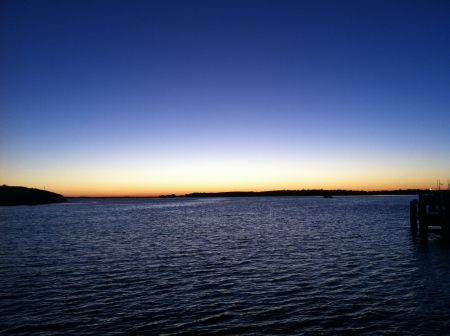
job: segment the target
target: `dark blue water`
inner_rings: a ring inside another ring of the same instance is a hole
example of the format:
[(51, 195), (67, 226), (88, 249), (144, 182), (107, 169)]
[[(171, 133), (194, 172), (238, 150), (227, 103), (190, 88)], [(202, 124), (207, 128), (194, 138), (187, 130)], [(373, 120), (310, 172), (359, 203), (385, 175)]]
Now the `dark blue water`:
[(0, 332), (7, 334), (158, 334), (171, 335), (194, 334), (317, 334), (414, 335), (447, 334), (450, 328), (450, 243), (432, 234), (425, 240), (412, 236), (409, 229), (409, 197), (379, 197), (337, 197), (332, 199), (300, 197), (196, 199), (135, 199), (73, 200), (67, 204), (0, 208)]

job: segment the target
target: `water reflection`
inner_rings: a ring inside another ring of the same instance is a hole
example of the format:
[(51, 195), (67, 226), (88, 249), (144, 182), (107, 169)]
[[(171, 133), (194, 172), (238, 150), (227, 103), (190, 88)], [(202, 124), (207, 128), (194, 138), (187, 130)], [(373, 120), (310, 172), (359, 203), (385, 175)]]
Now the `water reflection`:
[(115, 332), (138, 333), (146, 330), (158, 334), (270, 333), (343, 334), (362, 332), (369, 334), (410, 334), (443, 333), (450, 328), (447, 314), (450, 297), (449, 242), (433, 235), (426, 240), (409, 234), (409, 197), (336, 197), (331, 201), (323, 198), (287, 197), (283, 198), (237, 198), (177, 200), (107, 200), (92, 202), (81, 200), (75, 205), (2, 209), (0, 216), (0, 315), (8, 317), (1, 332), (50, 330), (56, 322), (61, 333), (110, 333)]

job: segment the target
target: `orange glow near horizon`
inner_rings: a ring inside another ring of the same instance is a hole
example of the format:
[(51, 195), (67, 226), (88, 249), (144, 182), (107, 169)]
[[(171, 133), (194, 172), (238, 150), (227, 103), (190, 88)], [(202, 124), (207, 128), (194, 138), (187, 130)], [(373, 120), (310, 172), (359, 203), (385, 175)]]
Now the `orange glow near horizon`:
[(262, 186), (241, 186), (235, 185), (215, 187), (211, 187), (204, 186), (197, 188), (188, 188), (186, 187), (161, 189), (143, 188), (128, 188), (122, 187), (114, 188), (114, 186), (99, 189), (91, 188), (86, 189), (78, 188), (58, 188), (50, 191), (59, 193), (67, 197), (78, 197), (82, 196), (91, 197), (119, 197), (123, 196), (130, 197), (156, 197), (162, 195), (167, 195), (174, 194), (178, 196), (198, 192), (226, 192), (243, 191), (241, 192), (252, 191), (259, 192), (277, 190), (303, 190), (301, 189), (312, 190), (322, 189), (329, 190), (362, 190), (367, 191), (390, 190), (423, 189), (437, 188), (430, 183), (392, 184), (389, 183), (369, 184), (348, 183), (350, 184), (337, 183), (333, 185), (295, 185), (289, 186), (285, 185), (277, 186), (273, 184), (269, 184)]
[(321, 156), (311, 154), (307, 157), (297, 157), (277, 152), (254, 156), (237, 153), (233, 156), (226, 153), (198, 154), (196, 159), (183, 155), (155, 162), (150, 159), (135, 159), (112, 154), (108, 157), (93, 157), (88, 160), (80, 160), (76, 166), (65, 162), (51, 161), (44, 166), (37, 166), (32, 158), (27, 162), (21, 162), (1, 171), (2, 180), (0, 184), (20, 186), (49, 190), (70, 197), (111, 197), (130, 196), (147, 197), (173, 194), (182, 195), (198, 192), (256, 191), (317, 189), (334, 190), (363, 190), (436, 189), (436, 180), (440, 178), (445, 190), (450, 167), (445, 158), (432, 167), (426, 164), (426, 160), (418, 163), (398, 157), (388, 158), (382, 161), (380, 156), (363, 157), (363, 154), (346, 157), (341, 153), (336, 153), (330, 150), (325, 156), (322, 151)]
[(12, 186), (23, 186), (33, 188), (50, 190), (68, 197), (118, 197), (122, 196), (151, 197), (170, 194), (183, 195), (196, 192), (262, 191), (281, 190), (323, 189), (328, 190), (362, 190), (371, 191), (375, 190), (436, 189), (436, 179), (426, 179), (421, 176), (437, 176), (441, 178), (442, 189), (447, 189), (447, 181), (443, 171), (431, 172), (427, 174), (420, 170), (401, 173), (397, 170), (379, 170), (370, 174), (357, 170), (345, 174), (345, 169), (337, 170), (326, 178), (327, 172), (322, 169), (304, 171), (304, 177), (295, 175), (295, 169), (284, 168), (280, 174), (278, 169), (259, 170), (243, 169), (242, 171), (230, 169), (227, 173), (222, 170), (210, 172), (193, 168), (182, 171), (168, 171), (164, 174), (160, 171), (153, 170), (149, 175), (154, 177), (150, 178), (143, 174), (126, 174), (93, 172), (81, 172), (71, 176), (67, 174), (49, 173), (33, 176), (24, 177), (16, 174), (0, 182)]
[[(169, 167), (164, 167), (147, 171), (131, 170), (129, 174), (122, 171), (87, 170), (56, 172), (47, 172), (30, 176), (26, 174), (19, 174), (15, 171), (8, 175), (0, 183), (12, 186), (22, 186), (40, 189), (46, 189), (70, 197), (86, 196), (91, 197), (117, 197), (124, 196), (151, 197), (170, 194), (183, 195), (196, 192), (260, 191), (281, 190), (323, 189), (328, 190), (344, 189), (349, 190), (366, 190), (435, 189), (437, 178), (441, 179), (443, 189), (447, 189), (447, 180), (444, 170), (429, 171), (422, 169), (411, 171), (404, 171), (400, 168), (380, 169), (368, 173), (364, 166), (358, 169), (346, 171), (345, 164), (341, 167), (335, 165), (335, 170), (331, 174), (325, 169), (304, 168), (301, 172), (295, 164), (290, 167), (266, 165), (263, 169), (257, 164), (250, 167), (244, 167), (240, 170), (237, 166), (229, 165), (215, 170), (219, 165), (205, 169), (199, 169), (203, 165), (189, 167), (186, 163), (183, 170), (179, 170)], [(423, 178), (423, 176), (439, 176), (435, 179)]]

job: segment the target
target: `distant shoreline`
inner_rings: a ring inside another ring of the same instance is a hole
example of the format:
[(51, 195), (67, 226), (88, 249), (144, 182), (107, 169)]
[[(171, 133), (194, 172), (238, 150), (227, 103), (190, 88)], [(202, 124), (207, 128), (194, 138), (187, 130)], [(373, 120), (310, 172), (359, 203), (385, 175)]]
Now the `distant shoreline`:
[(196, 192), (183, 195), (174, 195), (176, 194), (153, 196), (83, 196), (65, 197), (69, 199), (99, 199), (122, 198), (199, 198), (222, 197), (259, 197), (304, 196), (313, 196), (322, 197), (326, 195), (337, 196), (348, 196), (393, 195), (417, 195), (431, 192), (427, 189), (409, 189), (365, 191), (363, 190), (338, 190), (316, 189), (305, 189), (303, 190), (284, 190), (262, 191), (258, 192), (254, 191), (243, 191), (221, 192)]

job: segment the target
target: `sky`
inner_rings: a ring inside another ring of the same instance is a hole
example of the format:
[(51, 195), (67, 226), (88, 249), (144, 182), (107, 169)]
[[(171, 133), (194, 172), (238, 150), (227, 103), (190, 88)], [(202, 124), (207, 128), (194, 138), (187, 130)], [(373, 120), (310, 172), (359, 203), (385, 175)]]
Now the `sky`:
[(435, 188), (438, 179), (447, 187), (450, 168), (450, 1), (408, 1), (236, 0), (192, 1), (84, 0), (0, 0), (0, 183), (50, 190), (68, 196), (149, 196), (198, 192), (300, 189), (342, 189), (365, 190)]

